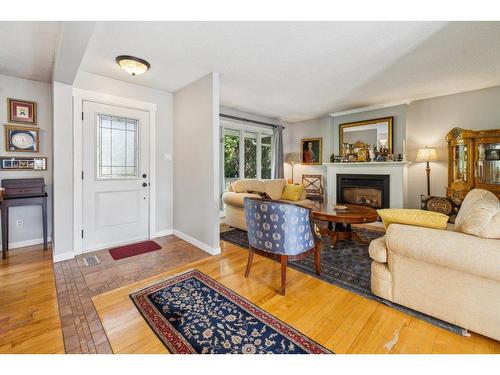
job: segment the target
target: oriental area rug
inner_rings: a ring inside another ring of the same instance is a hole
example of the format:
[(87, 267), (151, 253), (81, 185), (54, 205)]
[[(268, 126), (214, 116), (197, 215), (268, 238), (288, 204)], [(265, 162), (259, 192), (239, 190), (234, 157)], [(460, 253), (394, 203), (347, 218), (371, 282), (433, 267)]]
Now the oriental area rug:
[[(453, 324), (441, 320), (389, 301), (375, 295), (371, 291), (371, 260), (368, 250), (368, 244), (363, 244), (352, 240), (338, 241), (334, 250), (330, 246), (330, 238), (322, 238), (321, 249), (321, 274), (320, 279), (365, 297), (381, 303), (439, 327), (461, 335), (466, 335), (466, 330)], [(247, 232), (242, 230), (233, 228), (220, 233), (220, 239), (248, 249), (248, 241)], [(289, 262), (289, 266), (314, 277), (318, 277), (315, 272), (313, 254), (298, 261)], [(385, 233), (361, 228), (353, 228), (358, 234), (368, 242), (383, 235)]]
[(190, 270), (131, 294), (130, 297), (148, 324), (171, 353), (178, 354), (324, 354), (333, 353), (277, 318), (258, 307), (249, 301), (198, 270)]

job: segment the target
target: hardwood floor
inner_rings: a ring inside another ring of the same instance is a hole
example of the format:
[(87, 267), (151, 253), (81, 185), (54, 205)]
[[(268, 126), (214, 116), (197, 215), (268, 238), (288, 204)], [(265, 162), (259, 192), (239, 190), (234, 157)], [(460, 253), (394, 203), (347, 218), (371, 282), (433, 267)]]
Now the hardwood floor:
[(64, 353), (64, 345), (57, 300), (53, 269), (52, 250), (44, 252), (42, 246), (32, 246), (21, 249), (10, 250), (9, 258), (0, 262), (0, 353)]
[[(162, 353), (167, 351), (133, 305), (128, 295), (132, 291), (163, 278), (190, 268), (196, 268), (207, 274), (337, 353), (500, 353), (500, 342), (472, 333), (472, 337), (462, 337), (437, 327), (289, 268), (287, 278), (287, 296), (279, 295), (280, 280), (279, 265), (256, 255), (249, 279), (244, 279), (247, 251), (234, 245), (222, 242), (223, 255), (198, 260), (145, 279), (113, 290), (94, 296), (92, 300), (114, 353)], [(65, 351), (55, 284), (51, 250), (44, 252), (39, 245), (11, 251), (8, 259), (0, 261), (0, 353), (61, 353)], [(101, 278), (106, 272), (102, 266), (92, 271), (87, 269), (83, 278), (97, 291), (105, 284), (115, 285)], [(165, 239), (161, 244), (169, 249), (175, 244), (180, 251), (185, 251), (189, 244), (179, 244), (177, 240)], [(177, 259), (171, 267), (182, 263)]]
[(164, 278), (191, 268), (196, 268), (217, 280), (336, 353), (500, 353), (500, 342), (472, 333), (471, 337), (462, 337), (383, 305), (289, 268), (287, 275), (287, 295), (282, 297), (279, 292), (280, 282), (279, 264), (259, 256), (255, 256), (250, 278), (243, 278), (248, 254), (243, 248), (221, 241), (222, 255), (207, 258), (114, 290), (92, 297), (93, 301), (114, 353), (167, 353), (166, 349), (141, 316), (129, 298), (129, 293)]

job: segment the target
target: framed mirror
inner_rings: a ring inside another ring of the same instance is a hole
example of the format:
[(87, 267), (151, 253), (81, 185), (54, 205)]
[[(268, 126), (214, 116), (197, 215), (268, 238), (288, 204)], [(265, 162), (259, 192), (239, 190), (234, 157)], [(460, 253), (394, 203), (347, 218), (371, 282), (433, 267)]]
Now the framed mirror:
[(392, 135), (393, 129), (393, 117), (385, 117), (387, 118), (382, 118), (357, 122), (340, 124), (339, 129), (339, 144), (340, 154), (343, 154), (343, 144), (366, 144), (371, 148), (376, 144), (378, 149), (381, 147), (388, 149), (388, 153), (393, 154), (393, 139)]

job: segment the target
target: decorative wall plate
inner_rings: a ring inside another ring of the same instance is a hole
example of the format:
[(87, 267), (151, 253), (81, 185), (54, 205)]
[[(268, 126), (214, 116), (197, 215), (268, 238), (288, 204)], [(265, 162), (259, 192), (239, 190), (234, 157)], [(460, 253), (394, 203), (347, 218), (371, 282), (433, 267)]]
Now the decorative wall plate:
[(22, 127), (18, 126), (6, 125), (5, 129), (6, 151), (11, 152), (39, 152), (39, 129), (37, 128)]

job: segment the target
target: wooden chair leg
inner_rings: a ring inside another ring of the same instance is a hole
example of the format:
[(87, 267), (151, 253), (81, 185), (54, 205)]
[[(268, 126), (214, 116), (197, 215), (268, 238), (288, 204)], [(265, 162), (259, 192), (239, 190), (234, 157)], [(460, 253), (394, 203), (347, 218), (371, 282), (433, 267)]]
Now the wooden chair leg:
[(316, 273), (319, 277), (321, 274), (321, 266), (320, 257), (321, 247), (319, 243), (318, 242), (315, 246), (314, 254), (315, 262), (315, 267)]
[(253, 261), (254, 251), (250, 248), (249, 247), (249, 252), (247, 265), (245, 275), (245, 277), (248, 277), (250, 272), (251, 266)]
[(281, 294), (284, 295), (285, 295), (286, 283), (286, 272), (288, 260), (288, 256), (286, 255), (281, 255), (280, 259), (281, 263)]

